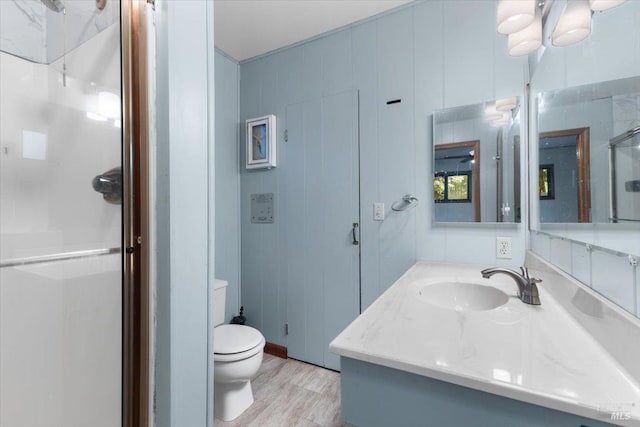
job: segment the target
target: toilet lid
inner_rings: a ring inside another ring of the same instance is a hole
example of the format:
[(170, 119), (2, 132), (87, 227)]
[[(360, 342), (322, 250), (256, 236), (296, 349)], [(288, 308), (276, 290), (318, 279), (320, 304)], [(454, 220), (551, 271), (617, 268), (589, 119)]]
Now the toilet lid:
[(231, 324), (229, 325), (220, 325), (214, 329), (214, 353), (219, 354), (228, 354), (244, 352), (258, 346), (263, 340), (263, 336), (258, 330), (248, 326)]

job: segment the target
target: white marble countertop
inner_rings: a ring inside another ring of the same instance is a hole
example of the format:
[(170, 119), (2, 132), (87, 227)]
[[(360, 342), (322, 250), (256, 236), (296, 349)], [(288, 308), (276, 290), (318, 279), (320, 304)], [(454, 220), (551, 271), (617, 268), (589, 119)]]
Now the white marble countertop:
[[(542, 306), (523, 304), (517, 297), (517, 287), (513, 279), (501, 274), (483, 280), (480, 274), (481, 267), (475, 266), (418, 262), (398, 280), (330, 344), (331, 351), (340, 355), (432, 378), (578, 415), (626, 426), (640, 426), (640, 385), (552, 298), (541, 283), (539, 287)], [(511, 296), (506, 304), (490, 311), (460, 312), (437, 307), (417, 298), (418, 290), (424, 285), (447, 281), (474, 283), (496, 287)], [(609, 414), (614, 411), (632, 419), (611, 421)]]

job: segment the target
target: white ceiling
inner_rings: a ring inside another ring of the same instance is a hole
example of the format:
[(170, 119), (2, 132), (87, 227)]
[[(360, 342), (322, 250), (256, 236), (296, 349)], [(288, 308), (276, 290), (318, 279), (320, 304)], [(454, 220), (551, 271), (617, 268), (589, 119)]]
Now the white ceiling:
[(369, 17), (409, 2), (410, 0), (214, 0), (215, 16), (215, 45), (238, 61), (244, 60), (306, 39)]

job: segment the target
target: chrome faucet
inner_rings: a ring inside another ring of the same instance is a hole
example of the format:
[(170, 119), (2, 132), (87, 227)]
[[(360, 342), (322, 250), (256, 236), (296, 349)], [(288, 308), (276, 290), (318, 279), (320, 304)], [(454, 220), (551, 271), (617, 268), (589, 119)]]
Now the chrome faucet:
[(521, 273), (506, 268), (496, 267), (494, 268), (488, 268), (481, 271), (482, 277), (487, 279), (498, 273), (502, 273), (507, 275), (514, 279), (518, 287), (518, 296), (521, 301), (527, 304), (536, 305), (540, 305), (539, 293), (536, 284), (541, 282), (543, 280), (529, 277), (528, 269), (525, 267), (520, 267)]

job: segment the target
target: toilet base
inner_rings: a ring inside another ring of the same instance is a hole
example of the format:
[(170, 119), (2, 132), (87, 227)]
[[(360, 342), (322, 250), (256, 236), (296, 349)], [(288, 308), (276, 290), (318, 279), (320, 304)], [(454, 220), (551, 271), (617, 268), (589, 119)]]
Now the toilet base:
[(231, 421), (239, 416), (254, 403), (253, 395), (250, 381), (239, 381), (241, 382), (221, 383), (214, 383), (214, 417), (224, 421)]

